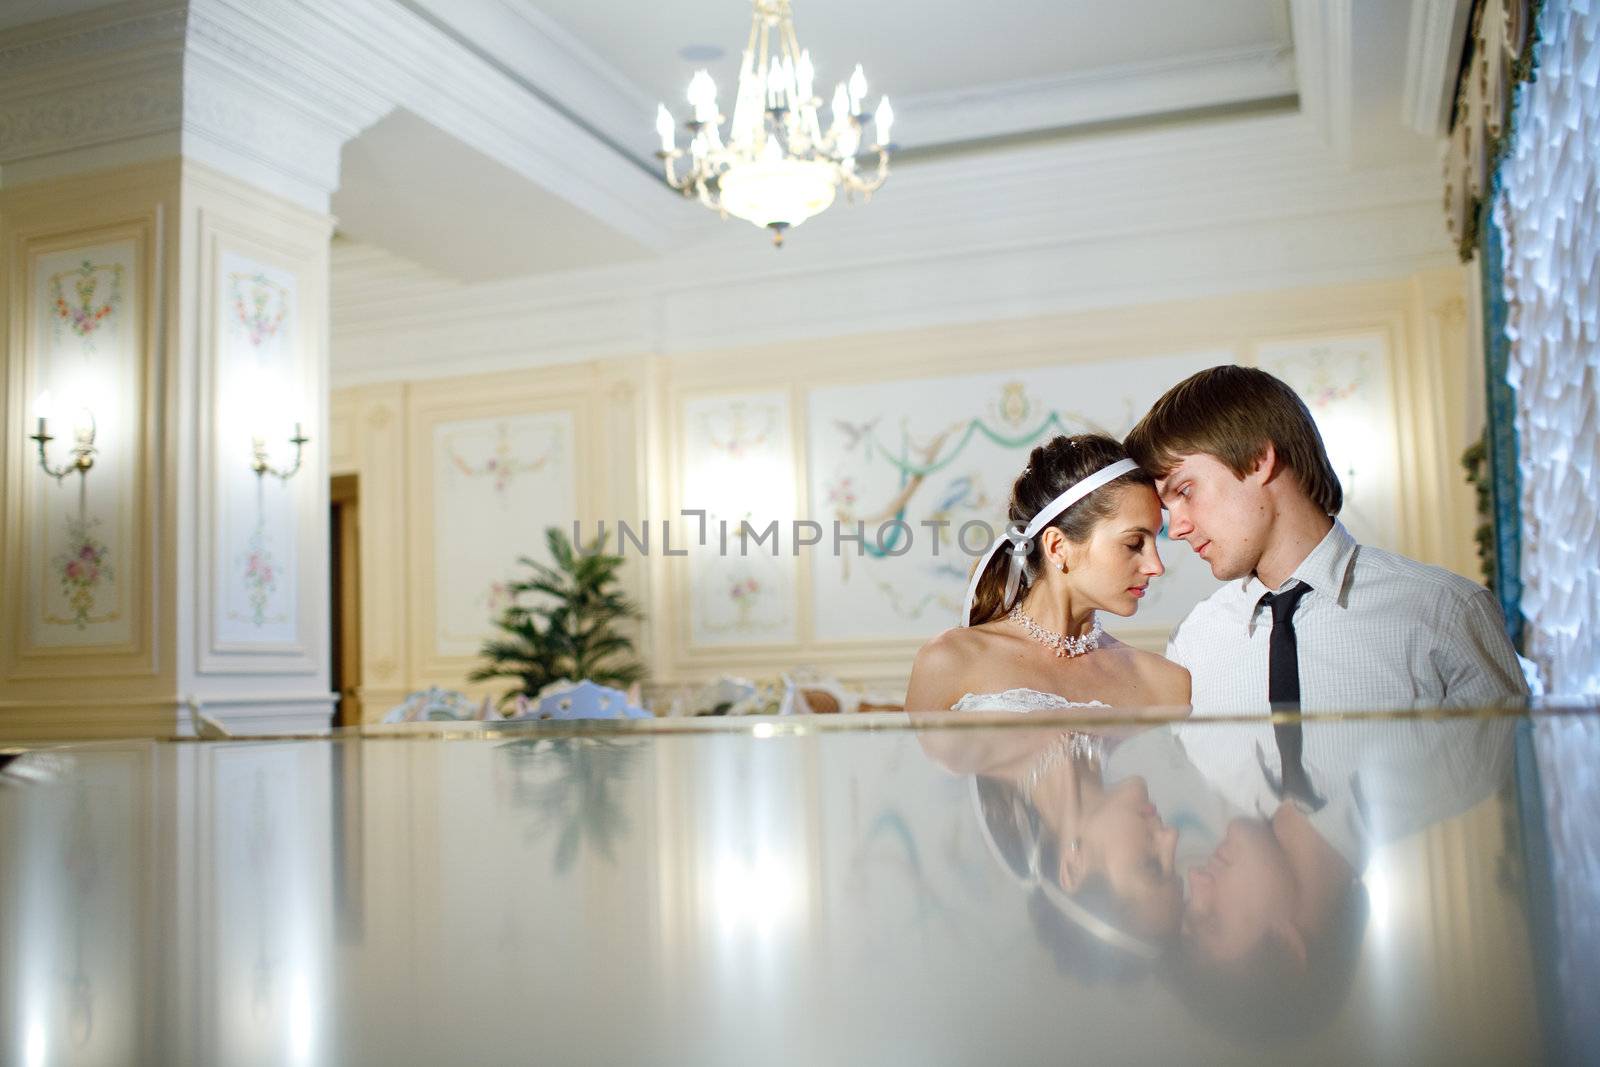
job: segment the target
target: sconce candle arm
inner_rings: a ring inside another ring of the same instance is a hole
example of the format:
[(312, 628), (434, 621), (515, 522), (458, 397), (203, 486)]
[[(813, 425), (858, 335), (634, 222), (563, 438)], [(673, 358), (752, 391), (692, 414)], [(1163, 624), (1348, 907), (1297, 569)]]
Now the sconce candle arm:
[(284, 481), (294, 476), (301, 468), (303, 457), (303, 446), (310, 440), (301, 431), (301, 427), (297, 424), (293, 435), (288, 439), (294, 447), (294, 457), (292, 465), (282, 469), (273, 467), (269, 461), (265, 440), (260, 437), (253, 437), (252, 460), (252, 468), (258, 477), (270, 475)]
[(47, 419), (39, 418), (36, 433), (29, 437), (36, 443), (39, 465), (44, 472), (59, 483), (72, 473), (84, 475), (93, 467), (96, 450), (94, 445), (95, 425), (91, 415), (88, 426), (79, 428), (76, 432), (77, 441), (71, 451), (72, 461), (59, 467), (52, 467), (48, 461), (47, 450), (49, 443), (56, 438), (48, 432)]

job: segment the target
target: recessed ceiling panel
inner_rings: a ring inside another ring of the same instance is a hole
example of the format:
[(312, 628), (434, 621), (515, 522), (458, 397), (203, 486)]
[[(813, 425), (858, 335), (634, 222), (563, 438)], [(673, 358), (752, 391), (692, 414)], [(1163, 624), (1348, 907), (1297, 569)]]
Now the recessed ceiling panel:
[[(344, 146), (340, 187), (331, 204), (342, 234), (375, 245), (464, 282), (482, 282), (551, 270), (612, 264), (651, 255), (642, 245), (410, 113), (398, 110)], [(662, 195), (663, 207), (673, 207), (670, 197)]]

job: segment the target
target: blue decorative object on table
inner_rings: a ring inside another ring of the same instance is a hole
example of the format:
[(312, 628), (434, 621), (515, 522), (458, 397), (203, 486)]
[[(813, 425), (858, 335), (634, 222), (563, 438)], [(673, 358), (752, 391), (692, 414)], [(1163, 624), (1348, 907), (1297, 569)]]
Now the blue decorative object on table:
[(650, 712), (632, 704), (627, 693), (617, 689), (599, 685), (587, 679), (565, 687), (547, 687), (535, 702), (517, 701), (517, 713), (511, 717), (517, 720), (639, 719), (652, 717)]

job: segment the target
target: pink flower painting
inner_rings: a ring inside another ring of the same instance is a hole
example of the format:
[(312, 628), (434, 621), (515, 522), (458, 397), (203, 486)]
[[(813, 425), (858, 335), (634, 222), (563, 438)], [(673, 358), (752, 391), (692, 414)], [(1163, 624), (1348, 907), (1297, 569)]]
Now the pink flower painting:
[(252, 610), (251, 621), (256, 627), (264, 626), (267, 621), (266, 609), (272, 594), (276, 590), (278, 578), (278, 566), (267, 546), (264, 525), (258, 524), (242, 557), (241, 576)]
[[(122, 301), (122, 264), (97, 264), (85, 259), (75, 270), (58, 273), (49, 279), (53, 314), (58, 328), (64, 325), (80, 338), (87, 340), (111, 317)], [(65, 281), (71, 280), (72, 297), (67, 296)]]
[(108, 547), (92, 535), (91, 529), (98, 522), (80, 516), (67, 519), (67, 548), (54, 558), (53, 562), (62, 595), (66, 600), (71, 613), (66, 622), (82, 630), (92, 622), (97, 590), (115, 577)]
[(273, 282), (263, 274), (236, 274), (230, 276), (233, 313), (236, 322), (244, 331), (252, 347), (259, 348), (278, 333), (287, 315), (289, 296), (285, 288)]

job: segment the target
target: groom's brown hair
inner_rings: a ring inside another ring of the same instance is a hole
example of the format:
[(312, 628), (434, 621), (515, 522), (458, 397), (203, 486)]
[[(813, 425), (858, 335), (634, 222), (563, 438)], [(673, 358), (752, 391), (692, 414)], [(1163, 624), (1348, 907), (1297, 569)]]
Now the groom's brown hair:
[(1124, 443), (1129, 455), (1156, 478), (1165, 478), (1187, 454), (1203, 453), (1216, 458), (1241, 478), (1249, 473), (1270, 443), (1279, 463), (1291, 470), (1307, 496), (1329, 516), (1338, 514), (1342, 505), (1342, 489), (1308, 407), (1290, 386), (1264, 370), (1224, 364), (1198, 372), (1166, 392), (1132, 430)]

